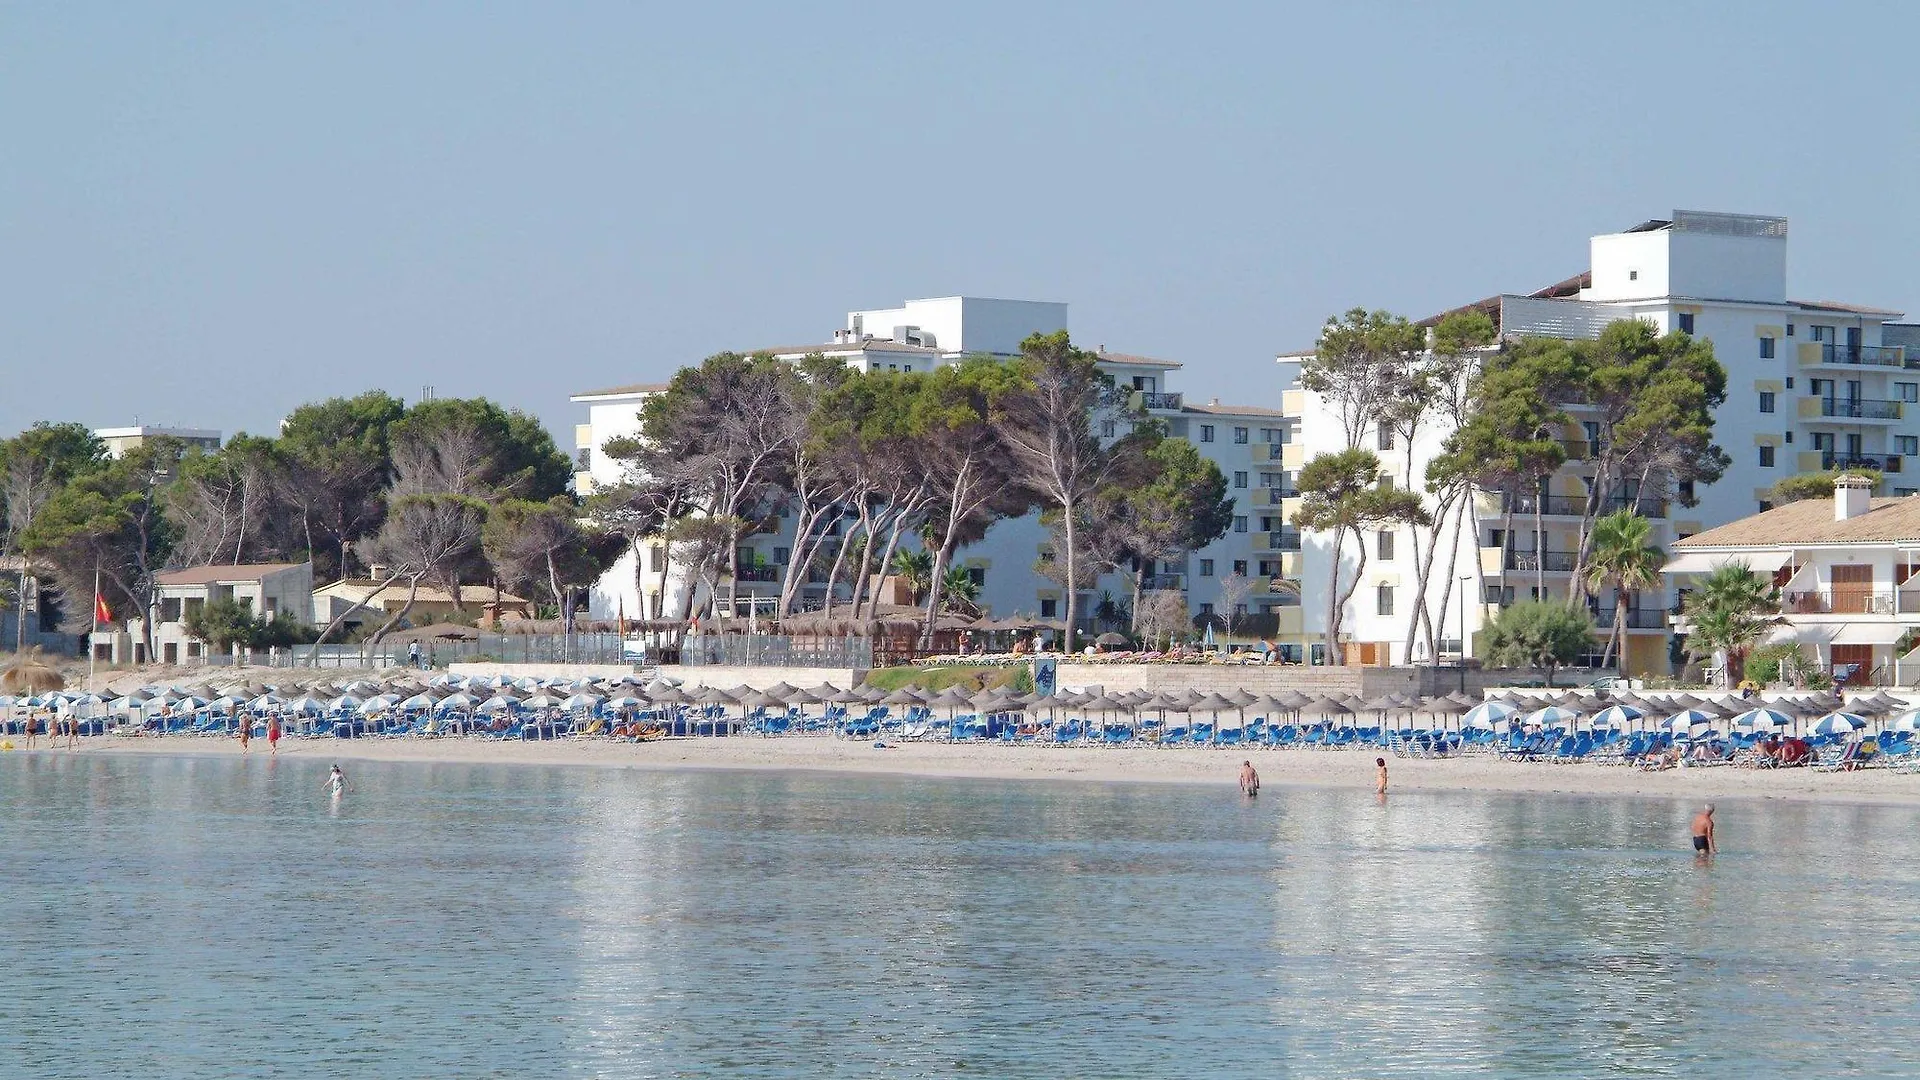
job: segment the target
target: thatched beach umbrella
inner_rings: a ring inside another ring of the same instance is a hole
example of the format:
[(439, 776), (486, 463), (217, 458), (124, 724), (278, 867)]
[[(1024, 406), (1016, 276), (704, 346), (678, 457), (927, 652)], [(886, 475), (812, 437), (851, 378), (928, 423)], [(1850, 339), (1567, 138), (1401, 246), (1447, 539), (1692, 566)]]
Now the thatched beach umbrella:
[(0, 691), (16, 695), (38, 695), (60, 690), (65, 687), (65, 680), (60, 674), (44, 657), (37, 647), (17, 658), (0, 673)]

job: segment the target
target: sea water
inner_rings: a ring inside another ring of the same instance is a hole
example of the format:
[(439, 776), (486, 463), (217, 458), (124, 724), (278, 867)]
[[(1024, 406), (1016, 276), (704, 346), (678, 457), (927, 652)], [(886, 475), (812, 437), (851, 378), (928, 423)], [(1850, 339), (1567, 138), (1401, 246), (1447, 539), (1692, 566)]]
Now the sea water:
[(1920, 814), (1911, 809), (1729, 800), (1718, 813), (1725, 851), (1708, 867), (1685, 850), (1690, 806), (1666, 800), (1291, 790), (1239, 798), (1227, 760), (1215, 786), (915, 780), (863, 776), (347, 762), (351, 790), (336, 802), (323, 790), (327, 761), (306, 749), (278, 760), (48, 753), (0, 755), (0, 1076), (739, 1077), (1281, 1077), (1894, 1076), (1920, 1072), (1916, 978), (1920, 976)]

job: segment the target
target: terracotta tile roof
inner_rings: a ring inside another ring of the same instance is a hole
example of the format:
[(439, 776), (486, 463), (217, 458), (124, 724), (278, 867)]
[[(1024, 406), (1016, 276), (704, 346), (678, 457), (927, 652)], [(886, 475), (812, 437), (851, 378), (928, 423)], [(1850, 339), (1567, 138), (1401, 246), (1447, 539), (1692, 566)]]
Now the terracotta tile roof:
[(669, 388), (667, 383), (640, 383), (579, 392), (570, 399), (577, 401), (588, 398), (620, 396), (626, 395), (662, 392)]
[(1217, 416), (1238, 416), (1283, 418), (1288, 415), (1281, 410), (1255, 406), (1245, 406), (1213, 403), (1203, 404), (1185, 403), (1182, 409), (1183, 413)]
[(1707, 530), (1673, 544), (1675, 551), (1707, 548), (1862, 543), (1920, 543), (1920, 497), (1872, 498), (1868, 513), (1843, 521), (1834, 520), (1834, 506), (1832, 498), (1809, 499), (1789, 504)]
[(193, 586), (221, 584), (253, 583), (273, 574), (302, 567), (307, 564), (274, 563), (264, 564), (224, 565), (188, 568), (158, 573), (154, 578), (155, 584), (162, 586)]
[(1096, 360), (1132, 366), (1144, 366), (1171, 369), (1178, 369), (1184, 367), (1182, 363), (1132, 354), (1110, 352), (1102, 348), (1096, 351)]
[(749, 353), (764, 353), (776, 356), (803, 356), (814, 353), (831, 356), (842, 356), (864, 351), (939, 355), (944, 351), (939, 348), (898, 342), (891, 339), (874, 338), (856, 342), (833, 342), (809, 344), (772, 346), (753, 349)]
[(1788, 302), (1800, 308), (1807, 310), (1897, 318), (1903, 316), (1904, 312), (1839, 302), (1811, 300), (1789, 300)]

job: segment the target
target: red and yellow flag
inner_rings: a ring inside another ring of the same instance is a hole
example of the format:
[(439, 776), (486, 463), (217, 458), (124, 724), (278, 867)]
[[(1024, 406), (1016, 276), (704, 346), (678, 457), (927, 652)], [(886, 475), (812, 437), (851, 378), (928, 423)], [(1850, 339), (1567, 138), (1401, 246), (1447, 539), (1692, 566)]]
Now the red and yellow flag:
[(94, 614), (95, 624), (108, 623), (112, 621), (111, 611), (102, 595), (96, 592)]

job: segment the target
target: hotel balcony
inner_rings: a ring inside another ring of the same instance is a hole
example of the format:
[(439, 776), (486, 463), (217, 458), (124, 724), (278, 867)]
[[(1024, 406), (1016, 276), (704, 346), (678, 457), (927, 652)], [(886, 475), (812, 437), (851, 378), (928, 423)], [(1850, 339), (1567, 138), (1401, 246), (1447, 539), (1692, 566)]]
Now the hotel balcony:
[(1907, 357), (1904, 346), (1849, 346), (1843, 343), (1801, 343), (1798, 349), (1798, 361), (1804, 366), (1819, 366), (1880, 367), (1907, 370), (1920, 369), (1920, 357)]
[[(1668, 630), (1668, 612), (1663, 609), (1637, 608), (1629, 607), (1625, 613), (1627, 630)], [(1612, 630), (1615, 619), (1615, 609), (1610, 605), (1603, 604), (1593, 615), (1597, 627), (1604, 630)]]
[(1903, 456), (1896, 454), (1852, 454), (1836, 451), (1809, 451), (1798, 455), (1798, 463), (1801, 471), (1813, 471), (1839, 469), (1869, 469), (1883, 473), (1900, 473), (1903, 469)]
[(1780, 612), (1787, 615), (1856, 614), (1893, 615), (1920, 613), (1920, 589), (1906, 588), (1898, 589), (1850, 588), (1842, 586), (1788, 592), (1781, 597)]
[(737, 567), (734, 580), (741, 583), (756, 582), (762, 582), (769, 583), (778, 581), (779, 567), (770, 565), (755, 565)]
[(1299, 529), (1287, 528), (1262, 534), (1264, 538), (1258, 550), (1286, 552), (1296, 552), (1301, 550), (1302, 542)]
[[(1520, 495), (1507, 500), (1516, 515), (1530, 515), (1534, 513), (1536, 503), (1540, 504), (1540, 513), (1546, 517), (1582, 517), (1588, 501), (1584, 496), (1548, 496), (1543, 499), (1529, 495)], [(1598, 510), (1602, 515), (1628, 509), (1645, 518), (1664, 518), (1669, 515), (1668, 501), (1647, 498), (1633, 499), (1615, 497), (1603, 501)]]
[(1108, 406), (1122, 406), (1134, 410), (1179, 412), (1183, 405), (1183, 393), (1137, 390), (1122, 386), (1105, 390), (1100, 397), (1100, 404)]
[(1254, 489), (1252, 499), (1253, 506), (1274, 507), (1281, 506), (1285, 500), (1299, 498), (1298, 488), (1286, 487), (1262, 487)]
[(1528, 551), (1513, 550), (1507, 552), (1504, 562), (1504, 570), (1532, 572), (1542, 570), (1548, 573), (1568, 573), (1572, 571), (1577, 556), (1577, 552), (1549, 550), (1543, 553)]
[(1142, 591), (1183, 591), (1186, 587), (1186, 578), (1184, 574), (1163, 574), (1144, 575), (1141, 582)]
[(1804, 420), (1824, 418), (1846, 422), (1861, 421), (1900, 421), (1903, 417), (1903, 407), (1900, 401), (1835, 397), (1810, 397), (1801, 399), (1798, 409), (1799, 417)]

